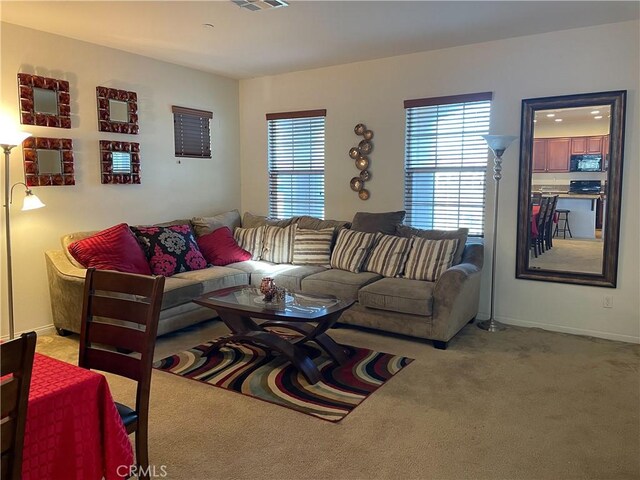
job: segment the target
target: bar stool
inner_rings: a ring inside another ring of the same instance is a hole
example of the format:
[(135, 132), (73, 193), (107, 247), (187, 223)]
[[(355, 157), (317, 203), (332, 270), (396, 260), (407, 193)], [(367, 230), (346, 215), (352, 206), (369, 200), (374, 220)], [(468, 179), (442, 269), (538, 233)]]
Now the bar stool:
[[(553, 236), (553, 237), (557, 237), (561, 232), (563, 235), (563, 239), (566, 239), (566, 233), (568, 232), (571, 239), (572, 235), (570, 228), (569, 219), (570, 210), (564, 209), (555, 209), (558, 216), (557, 222)], [(563, 223), (561, 228), (561, 222)]]

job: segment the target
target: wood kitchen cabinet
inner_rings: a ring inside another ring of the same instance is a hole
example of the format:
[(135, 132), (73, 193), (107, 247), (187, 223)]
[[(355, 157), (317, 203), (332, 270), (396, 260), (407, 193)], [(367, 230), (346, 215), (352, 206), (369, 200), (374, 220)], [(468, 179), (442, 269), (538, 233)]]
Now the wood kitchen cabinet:
[(598, 154), (602, 153), (604, 140), (604, 136), (585, 136), (581, 137), (571, 137), (571, 155), (590, 154)]
[(534, 139), (533, 150), (533, 172), (539, 173), (544, 172), (569, 172), (569, 166), (571, 147), (571, 138), (556, 138)]

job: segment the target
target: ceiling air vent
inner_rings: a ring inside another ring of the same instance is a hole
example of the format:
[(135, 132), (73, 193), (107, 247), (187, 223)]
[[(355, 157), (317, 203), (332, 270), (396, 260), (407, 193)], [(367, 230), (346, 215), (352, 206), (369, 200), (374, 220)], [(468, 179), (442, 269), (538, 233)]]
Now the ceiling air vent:
[(232, 2), (242, 8), (245, 8), (252, 11), (256, 11), (269, 9), (274, 8), (284, 7), (288, 6), (288, 2), (281, 0), (232, 0)]

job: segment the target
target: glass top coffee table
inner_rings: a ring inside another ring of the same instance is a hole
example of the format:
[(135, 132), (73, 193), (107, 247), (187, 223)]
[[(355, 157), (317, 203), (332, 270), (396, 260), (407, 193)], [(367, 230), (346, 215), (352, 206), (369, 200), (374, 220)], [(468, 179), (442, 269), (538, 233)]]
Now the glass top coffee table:
[[(250, 286), (237, 286), (206, 293), (193, 301), (198, 304), (215, 310), (233, 334), (215, 340), (203, 354), (206, 355), (228, 343), (252, 343), (264, 346), (285, 356), (306, 378), (312, 385), (320, 380), (320, 374), (316, 366), (300, 346), (306, 342), (315, 341), (337, 364), (343, 364), (348, 358), (345, 349), (324, 333), (336, 323), (343, 311), (353, 304), (355, 300), (344, 300), (336, 297), (287, 292), (283, 300), (266, 302), (258, 289)], [(282, 327), (296, 332), (301, 335), (294, 338), (285, 337), (265, 329), (269, 327)], [(264, 319), (268, 321), (258, 324), (251, 318)]]

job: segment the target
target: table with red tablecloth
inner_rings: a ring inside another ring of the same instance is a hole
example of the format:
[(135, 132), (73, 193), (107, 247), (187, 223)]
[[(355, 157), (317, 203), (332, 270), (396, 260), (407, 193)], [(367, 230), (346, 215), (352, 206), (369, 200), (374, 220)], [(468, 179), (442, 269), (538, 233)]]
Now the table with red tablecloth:
[(39, 354), (35, 355), (27, 412), (22, 471), (24, 480), (59, 480), (98, 480), (104, 477), (108, 480), (125, 477), (133, 460), (132, 446), (111, 395), (106, 379), (103, 375)]
[[(537, 227), (540, 209), (540, 205), (533, 205), (531, 215), (531, 233), (533, 238), (537, 238), (538, 234), (538, 227)], [(558, 216), (557, 212), (554, 212), (553, 222), (556, 223), (558, 222)]]

